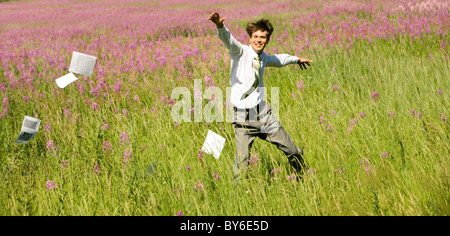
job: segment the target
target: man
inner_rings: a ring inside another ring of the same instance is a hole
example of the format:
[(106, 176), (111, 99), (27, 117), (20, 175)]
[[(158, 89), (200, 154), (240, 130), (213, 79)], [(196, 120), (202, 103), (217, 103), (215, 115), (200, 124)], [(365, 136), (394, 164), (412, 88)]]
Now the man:
[(219, 37), (227, 49), (232, 59), (230, 80), (231, 88), (231, 102), (234, 107), (234, 113), (233, 126), (235, 130), (236, 148), (237, 154), (234, 161), (233, 171), (237, 179), (249, 163), (250, 150), (254, 140), (257, 137), (275, 144), (278, 148), (284, 152), (290, 163), (297, 171), (301, 173), (304, 163), (302, 150), (296, 146), (279, 122), (272, 114), (270, 105), (264, 101), (264, 92), (263, 73), (265, 67), (280, 67), (296, 63), (303, 69), (312, 62), (308, 59), (291, 56), (286, 54), (272, 55), (267, 55), (264, 50), (270, 39), (273, 29), (271, 23), (266, 19), (262, 19), (254, 23), (248, 23), (246, 30), (249, 36), (250, 46), (243, 45), (235, 39), (223, 23), (225, 19), (221, 17), (215, 10), (207, 19), (212, 21), (216, 25)]

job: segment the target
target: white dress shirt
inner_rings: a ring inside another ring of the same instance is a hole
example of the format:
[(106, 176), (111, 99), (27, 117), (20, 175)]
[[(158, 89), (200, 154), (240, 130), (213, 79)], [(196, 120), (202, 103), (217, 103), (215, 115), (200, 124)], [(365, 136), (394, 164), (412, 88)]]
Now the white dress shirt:
[(253, 91), (249, 96), (242, 100), (241, 99), (242, 95), (252, 87), (255, 78), (255, 74), (253, 70), (253, 61), (258, 55), (251, 46), (243, 45), (234, 38), (229, 30), (225, 26), (217, 29), (219, 37), (227, 49), (231, 57), (231, 73), (230, 78), (231, 94), (230, 102), (237, 108), (242, 109), (254, 107), (264, 100), (264, 89), (263, 91), (264, 84), (263, 79), (264, 67), (282, 67), (291, 64), (297, 63), (298, 57), (285, 54), (268, 55), (264, 52), (260, 55), (261, 61), (259, 88)]

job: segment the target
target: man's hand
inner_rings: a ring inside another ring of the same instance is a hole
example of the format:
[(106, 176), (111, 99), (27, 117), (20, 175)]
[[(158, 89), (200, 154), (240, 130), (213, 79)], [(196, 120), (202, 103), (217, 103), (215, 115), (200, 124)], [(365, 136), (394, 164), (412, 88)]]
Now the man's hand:
[(313, 62), (312, 61), (308, 59), (304, 58), (299, 58), (299, 61), (298, 59), (297, 63), (300, 67), (300, 69), (307, 69), (306, 65), (307, 66), (311, 66), (308, 64)]
[(218, 12), (214, 11), (215, 12), (211, 13), (207, 19), (207, 20), (211, 20), (212, 22), (216, 24), (217, 28), (222, 28), (224, 26), (223, 21), (227, 18), (221, 18)]

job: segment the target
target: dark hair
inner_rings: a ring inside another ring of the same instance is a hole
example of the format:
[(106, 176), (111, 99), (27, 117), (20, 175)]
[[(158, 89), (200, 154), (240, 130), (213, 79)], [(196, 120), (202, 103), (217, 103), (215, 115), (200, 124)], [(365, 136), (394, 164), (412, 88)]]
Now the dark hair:
[(269, 21), (268, 19), (263, 18), (256, 22), (249, 22), (247, 25), (246, 30), (250, 38), (251, 36), (252, 38), (252, 34), (257, 31), (260, 30), (264, 32), (265, 31), (269, 32), (268, 33), (268, 41), (274, 29), (272, 25)]

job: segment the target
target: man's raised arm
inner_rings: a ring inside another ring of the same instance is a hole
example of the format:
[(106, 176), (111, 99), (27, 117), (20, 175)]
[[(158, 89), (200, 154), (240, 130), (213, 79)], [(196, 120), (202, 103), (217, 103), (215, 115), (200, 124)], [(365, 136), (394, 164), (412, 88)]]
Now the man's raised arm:
[(216, 24), (217, 28), (222, 28), (224, 26), (223, 21), (227, 18), (221, 18), (219, 14), (215, 11), (212, 13), (211, 13), (207, 19), (207, 20), (211, 20), (212, 22)]
[(215, 11), (211, 13), (207, 20), (211, 20), (216, 25), (218, 32), (219, 37), (224, 44), (232, 58), (239, 56), (242, 52), (242, 45), (236, 40), (228, 29), (224, 26), (223, 22), (226, 18), (222, 17), (222, 19), (219, 14)]

